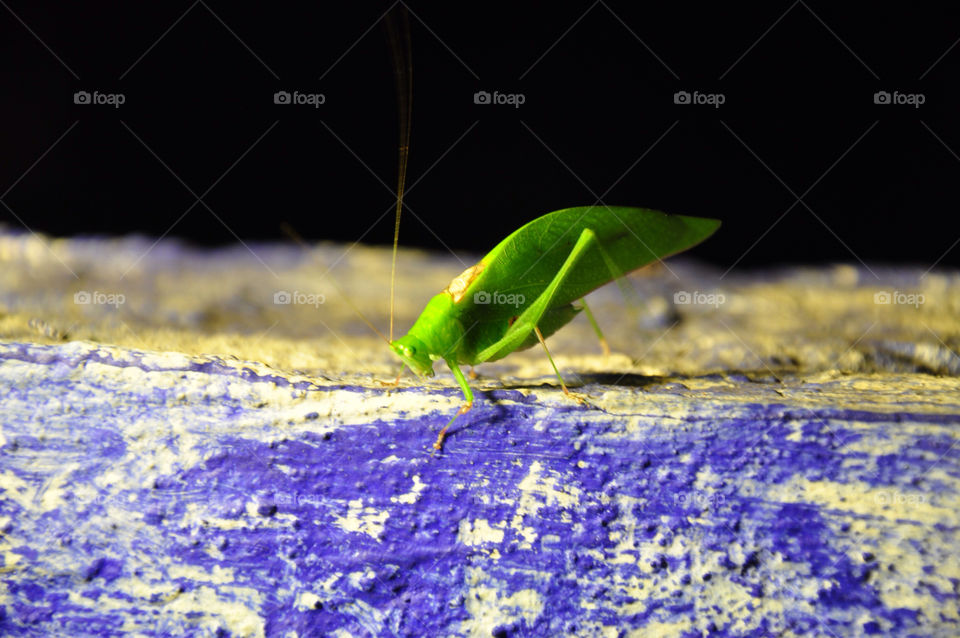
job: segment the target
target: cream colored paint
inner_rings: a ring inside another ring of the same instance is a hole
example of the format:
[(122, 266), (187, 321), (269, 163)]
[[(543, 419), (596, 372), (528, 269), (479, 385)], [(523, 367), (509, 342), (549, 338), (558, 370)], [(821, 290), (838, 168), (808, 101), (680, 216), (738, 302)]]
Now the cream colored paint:
[(504, 536), (504, 530), (500, 527), (491, 527), (487, 519), (477, 519), (472, 521), (461, 520), (458, 527), (457, 541), (463, 544), (471, 546), (477, 546), (485, 544), (498, 544), (503, 542)]
[(391, 502), (410, 505), (415, 503), (420, 500), (420, 497), (426, 486), (421, 480), (419, 475), (413, 475), (412, 478), (413, 485), (410, 491), (399, 496), (390, 497)]
[(389, 512), (381, 510), (368, 506), (364, 506), (360, 498), (348, 502), (348, 510), (344, 516), (334, 516), (334, 523), (344, 531), (361, 533), (365, 533), (378, 541), (382, 540), (386, 520), (389, 518)]
[(503, 594), (507, 584), (494, 578), (479, 567), (466, 567), (466, 582), (469, 587), (469, 593), (465, 596), (464, 607), (471, 617), (460, 625), (460, 632), (471, 638), (485, 638), (491, 635), (492, 629), (499, 625), (524, 620), (528, 626), (533, 624), (544, 611), (544, 603), (539, 593), (532, 589), (520, 590), (508, 596)]

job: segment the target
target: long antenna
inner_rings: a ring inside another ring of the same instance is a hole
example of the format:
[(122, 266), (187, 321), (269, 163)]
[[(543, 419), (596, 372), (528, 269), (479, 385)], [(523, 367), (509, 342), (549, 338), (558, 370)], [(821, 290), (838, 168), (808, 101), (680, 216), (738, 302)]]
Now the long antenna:
[(399, 130), (400, 137), (397, 195), (391, 271), (389, 340), (393, 342), (395, 306), (395, 286), (399, 233), (408, 160), (411, 128), (412, 94), (413, 79), (412, 56), (409, 22), (406, 6), (402, 1), (398, 1), (394, 7), (399, 16), (400, 23), (399, 28), (394, 21), (394, 9), (387, 14), (385, 23), (392, 53), (398, 106)]

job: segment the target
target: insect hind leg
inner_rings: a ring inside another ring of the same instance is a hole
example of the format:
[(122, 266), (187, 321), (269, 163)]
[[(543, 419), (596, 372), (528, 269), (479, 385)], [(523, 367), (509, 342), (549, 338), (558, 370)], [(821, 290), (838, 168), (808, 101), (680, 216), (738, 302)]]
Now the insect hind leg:
[(534, 330), (536, 335), (544, 349), (556, 375), (560, 383), (561, 388), (566, 396), (576, 401), (582, 405), (589, 405), (585, 398), (571, 392), (569, 390), (556, 365), (548, 349), (539, 327), (535, 327)]
[(476, 357), (477, 362), (499, 359), (521, 347), (549, 311), (561, 286), (573, 269), (591, 246), (600, 246), (596, 235), (590, 228), (585, 228), (571, 251), (551, 282), (541, 294), (513, 323), (501, 339), (479, 352)]
[(609, 345), (593, 313), (586, 302), (585, 298), (581, 298), (579, 301), (582, 305), (582, 309), (586, 315), (600, 343), (604, 356), (609, 357), (611, 353)]

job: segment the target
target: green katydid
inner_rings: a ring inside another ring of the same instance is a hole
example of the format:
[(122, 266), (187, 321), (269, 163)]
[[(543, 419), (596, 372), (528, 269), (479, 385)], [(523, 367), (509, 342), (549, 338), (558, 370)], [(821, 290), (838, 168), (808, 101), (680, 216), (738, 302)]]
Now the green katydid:
[[(537, 218), (513, 232), (479, 262), (454, 278), (446, 289), (432, 298), (406, 335), (393, 340), (394, 295), (397, 252), (411, 125), (412, 77), (411, 50), (405, 5), (399, 2), (402, 26), (398, 31), (391, 14), (387, 15), (387, 30), (394, 56), (400, 120), (399, 164), (390, 295), (390, 347), (415, 374), (422, 377), (434, 376), (433, 361), (445, 360), (464, 395), (464, 404), (439, 433), (433, 448), (440, 451), (447, 431), (456, 418), (472, 409), (473, 394), (460, 366), (497, 360), (541, 342), (565, 393), (570, 394), (546, 347), (545, 339), (571, 321), (583, 309), (602, 338), (583, 297), (589, 292), (650, 263), (689, 248), (709, 237), (721, 223), (713, 219), (670, 215), (649, 209), (600, 205), (559, 210)], [(495, 303), (500, 297), (513, 303)]]
[[(456, 277), (444, 291), (432, 298), (407, 334), (389, 343), (393, 350), (413, 372), (422, 377), (434, 376), (433, 361), (444, 360), (452, 371), (464, 395), (464, 404), (438, 435), (434, 448), (440, 451), (446, 432), (455, 419), (471, 409), (474, 395), (460, 367), (493, 361), (539, 343), (562, 327), (586, 307), (581, 298), (589, 292), (644, 265), (692, 247), (710, 236), (719, 227), (719, 220), (673, 215), (642, 208), (596, 206), (561, 209), (533, 220), (507, 237), (479, 262)], [(553, 365), (565, 393), (567, 387)], [(488, 303), (499, 298), (513, 303)], [(584, 306), (572, 305), (578, 299)]]

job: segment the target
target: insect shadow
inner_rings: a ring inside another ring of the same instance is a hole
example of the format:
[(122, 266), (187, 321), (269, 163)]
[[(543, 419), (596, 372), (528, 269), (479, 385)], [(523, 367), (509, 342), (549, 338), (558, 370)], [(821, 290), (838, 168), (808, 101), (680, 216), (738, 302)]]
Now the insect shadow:
[(651, 376), (633, 373), (618, 373), (597, 372), (593, 373), (583, 373), (578, 375), (579, 385), (602, 385), (620, 387), (637, 387), (639, 388), (658, 385), (669, 382), (676, 379), (676, 377), (662, 376)]
[[(640, 388), (655, 386), (679, 380), (679, 377), (669, 376), (650, 376), (632, 373), (595, 372), (591, 373), (578, 373), (575, 378), (577, 380), (568, 383), (569, 388), (583, 388), (589, 386), (633, 387)], [(539, 381), (519, 382), (501, 382), (499, 388), (505, 390), (527, 390), (560, 389), (556, 384)]]
[[(477, 393), (483, 397), (484, 401), (476, 407), (473, 418), (464, 419), (458, 426), (453, 426), (447, 431), (451, 434), (466, 431), (476, 427), (480, 427), (507, 422), (510, 416), (510, 411), (505, 400), (494, 395), (497, 391), (488, 391), (478, 390)], [(509, 388), (500, 388), (501, 391)]]

